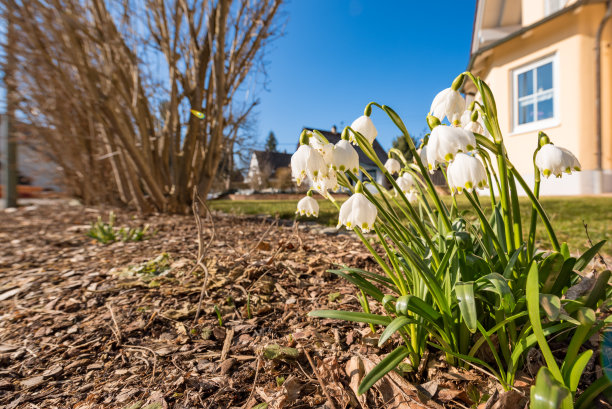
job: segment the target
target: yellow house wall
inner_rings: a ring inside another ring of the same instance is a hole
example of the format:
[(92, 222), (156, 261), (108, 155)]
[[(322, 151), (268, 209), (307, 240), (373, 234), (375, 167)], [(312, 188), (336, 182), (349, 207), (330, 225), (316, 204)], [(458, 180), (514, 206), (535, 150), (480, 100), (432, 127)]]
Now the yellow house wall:
[[(590, 4), (558, 17), (494, 48), (484, 62), (474, 68), (491, 86), (497, 101), (501, 130), (504, 135), (510, 158), (523, 174), (533, 174), (532, 155), (536, 145), (538, 131), (513, 133), (512, 120), (512, 71), (525, 65), (554, 54), (557, 54), (559, 79), (558, 85), (559, 119), (558, 125), (543, 129), (557, 145), (565, 147), (575, 153), (585, 170), (595, 169), (595, 62), (594, 41), (597, 28), (605, 11), (604, 4)], [(612, 40), (612, 29), (607, 27), (602, 44), (602, 74), (603, 106), (605, 110), (603, 117), (603, 169), (612, 169), (612, 54), (610, 47)]]

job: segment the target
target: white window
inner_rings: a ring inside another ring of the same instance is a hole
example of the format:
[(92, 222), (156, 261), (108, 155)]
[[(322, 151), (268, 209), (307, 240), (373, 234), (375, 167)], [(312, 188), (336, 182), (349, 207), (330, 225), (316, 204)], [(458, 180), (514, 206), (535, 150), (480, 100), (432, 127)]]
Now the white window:
[(556, 12), (560, 10), (564, 7), (567, 2), (567, 0), (545, 0), (545, 15), (547, 16)]
[(515, 133), (529, 131), (553, 126), (559, 124), (558, 105), (559, 88), (558, 83), (558, 63), (556, 55), (553, 55), (512, 71), (513, 91), (513, 129)]

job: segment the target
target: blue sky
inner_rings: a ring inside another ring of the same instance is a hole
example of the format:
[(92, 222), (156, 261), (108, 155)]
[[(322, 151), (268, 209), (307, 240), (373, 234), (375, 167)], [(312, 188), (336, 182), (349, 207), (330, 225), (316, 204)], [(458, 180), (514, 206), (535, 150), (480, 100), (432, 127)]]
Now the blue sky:
[[(340, 129), (362, 114), (366, 104), (371, 101), (389, 105), (400, 114), (412, 134), (420, 135), (426, 125), (425, 118), (433, 98), (439, 90), (449, 87), (453, 79), (467, 67), (475, 4), (475, 0), (418, 1), (414, 0), (293, 0), (284, 7), (288, 19), (285, 29), (285, 35), (274, 42), (266, 56), (268, 63), (268, 90), (259, 95), (261, 102), (258, 108), (259, 131), (258, 138), (261, 147), (270, 130), (274, 131), (279, 143), (279, 150), (294, 151), (302, 126), (329, 129), (334, 123)], [(380, 110), (375, 110), (372, 117), (379, 132), (379, 141), (387, 150), (398, 131)]]

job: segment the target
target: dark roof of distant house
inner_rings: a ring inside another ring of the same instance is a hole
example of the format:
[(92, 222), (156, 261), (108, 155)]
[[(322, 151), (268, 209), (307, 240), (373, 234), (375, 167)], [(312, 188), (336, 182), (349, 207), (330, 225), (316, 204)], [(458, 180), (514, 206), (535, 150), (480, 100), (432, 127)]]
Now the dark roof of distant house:
[(282, 167), (289, 167), (291, 162), (291, 158), (292, 154), (287, 153), (264, 151), (252, 151), (256, 156), (260, 168), (264, 163), (268, 164), (275, 170)]
[[(329, 142), (335, 144), (341, 139), (341, 133), (328, 131), (324, 130), (304, 127), (304, 129), (312, 130), (316, 130), (322, 133)], [(380, 160), (384, 163), (386, 161), (387, 155), (386, 151), (382, 147), (379, 142), (375, 139), (373, 143), (373, 147), (375, 152)], [(360, 164), (370, 166), (376, 166), (374, 162), (360, 149), (356, 148), (359, 155)]]

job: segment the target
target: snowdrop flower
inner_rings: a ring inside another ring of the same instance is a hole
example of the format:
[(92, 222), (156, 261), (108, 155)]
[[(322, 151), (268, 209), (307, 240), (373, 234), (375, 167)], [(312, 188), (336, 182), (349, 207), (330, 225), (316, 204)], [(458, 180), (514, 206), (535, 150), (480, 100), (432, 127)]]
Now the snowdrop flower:
[(307, 196), (303, 198), (298, 202), (297, 207), (296, 214), (302, 215), (318, 217), (319, 211), (319, 207), (318, 203), (312, 196), (312, 192), (309, 192)]
[(418, 197), (418, 193), (414, 190), (410, 190), (409, 192), (405, 193), (405, 195), (410, 204), (414, 205), (415, 204), (417, 203)]
[(315, 190), (317, 190), (322, 196), (327, 197), (328, 195), (328, 190), (332, 190), (332, 191), (336, 192), (339, 188), (337, 177), (335, 171), (330, 171), (326, 177), (317, 181), (314, 185)]
[(436, 95), (432, 103), (430, 110), (430, 114), (442, 121), (446, 116), (451, 121), (457, 120), (461, 116), (465, 109), (465, 101), (459, 92), (451, 88), (447, 88)]
[(462, 128), (466, 130), (471, 132), (476, 133), (487, 136), (488, 134), (483, 125), (480, 118), (478, 117), (478, 113), (474, 111), (465, 110), (461, 117), (460, 122)]
[(385, 163), (384, 166), (387, 171), (391, 174), (399, 173), (401, 169), (401, 165), (399, 161), (393, 158), (389, 158)]
[(447, 173), (448, 183), (453, 195), (457, 192), (460, 193), (465, 189), (472, 192), (475, 187), (481, 189), (487, 186), (487, 176), (484, 166), (480, 160), (474, 156), (463, 153), (458, 153), (455, 158), (455, 160), (448, 165)]
[(424, 145), (421, 149), (419, 153), (419, 156), (424, 167), (427, 168), (428, 168), (427, 154), (427, 145)]
[(350, 171), (356, 174), (359, 169), (359, 157), (357, 152), (347, 140), (341, 139), (335, 146), (332, 152), (332, 158), (331, 165), (334, 170), (343, 171)]
[(409, 193), (413, 188), (415, 183), (414, 179), (411, 174), (407, 173), (403, 173), (401, 176), (396, 179), (396, 183), (402, 192), (405, 194)]
[(306, 144), (302, 144), (292, 156), (291, 163), (292, 177), (296, 179), (298, 187), (307, 175), (313, 182), (317, 182), (318, 180), (327, 176), (328, 172), (328, 168), (322, 155), (317, 150)]
[[(369, 116), (363, 115), (358, 118), (354, 120), (350, 127), (353, 130), (359, 133), (371, 144), (372, 144), (377, 135), (377, 130)], [(354, 132), (350, 132), (350, 140), (353, 144), (357, 144)]]
[(458, 152), (467, 152), (475, 149), (476, 143), (475, 137), (473, 133), (462, 128), (439, 125), (432, 130), (427, 147), (427, 158), (428, 168), (431, 172), (437, 164), (452, 161)]
[(376, 206), (369, 201), (363, 193), (363, 187), (361, 182), (358, 182), (354, 194), (346, 201), (342, 205), (339, 212), (339, 218), (338, 229), (343, 225), (350, 229), (358, 227), (366, 234), (373, 226), (377, 216), (377, 211)]
[(320, 153), (328, 166), (330, 166), (332, 158), (332, 153), (334, 145), (322, 139), (320, 135), (319, 136), (316, 132), (311, 134), (309, 141), (309, 145)]
[(575, 156), (567, 149), (553, 145), (549, 143), (542, 146), (536, 155), (535, 159), (535, 163), (545, 177), (549, 177), (552, 173), (557, 177), (561, 177), (562, 173), (565, 172), (569, 174), (573, 171), (581, 171), (581, 165)]

